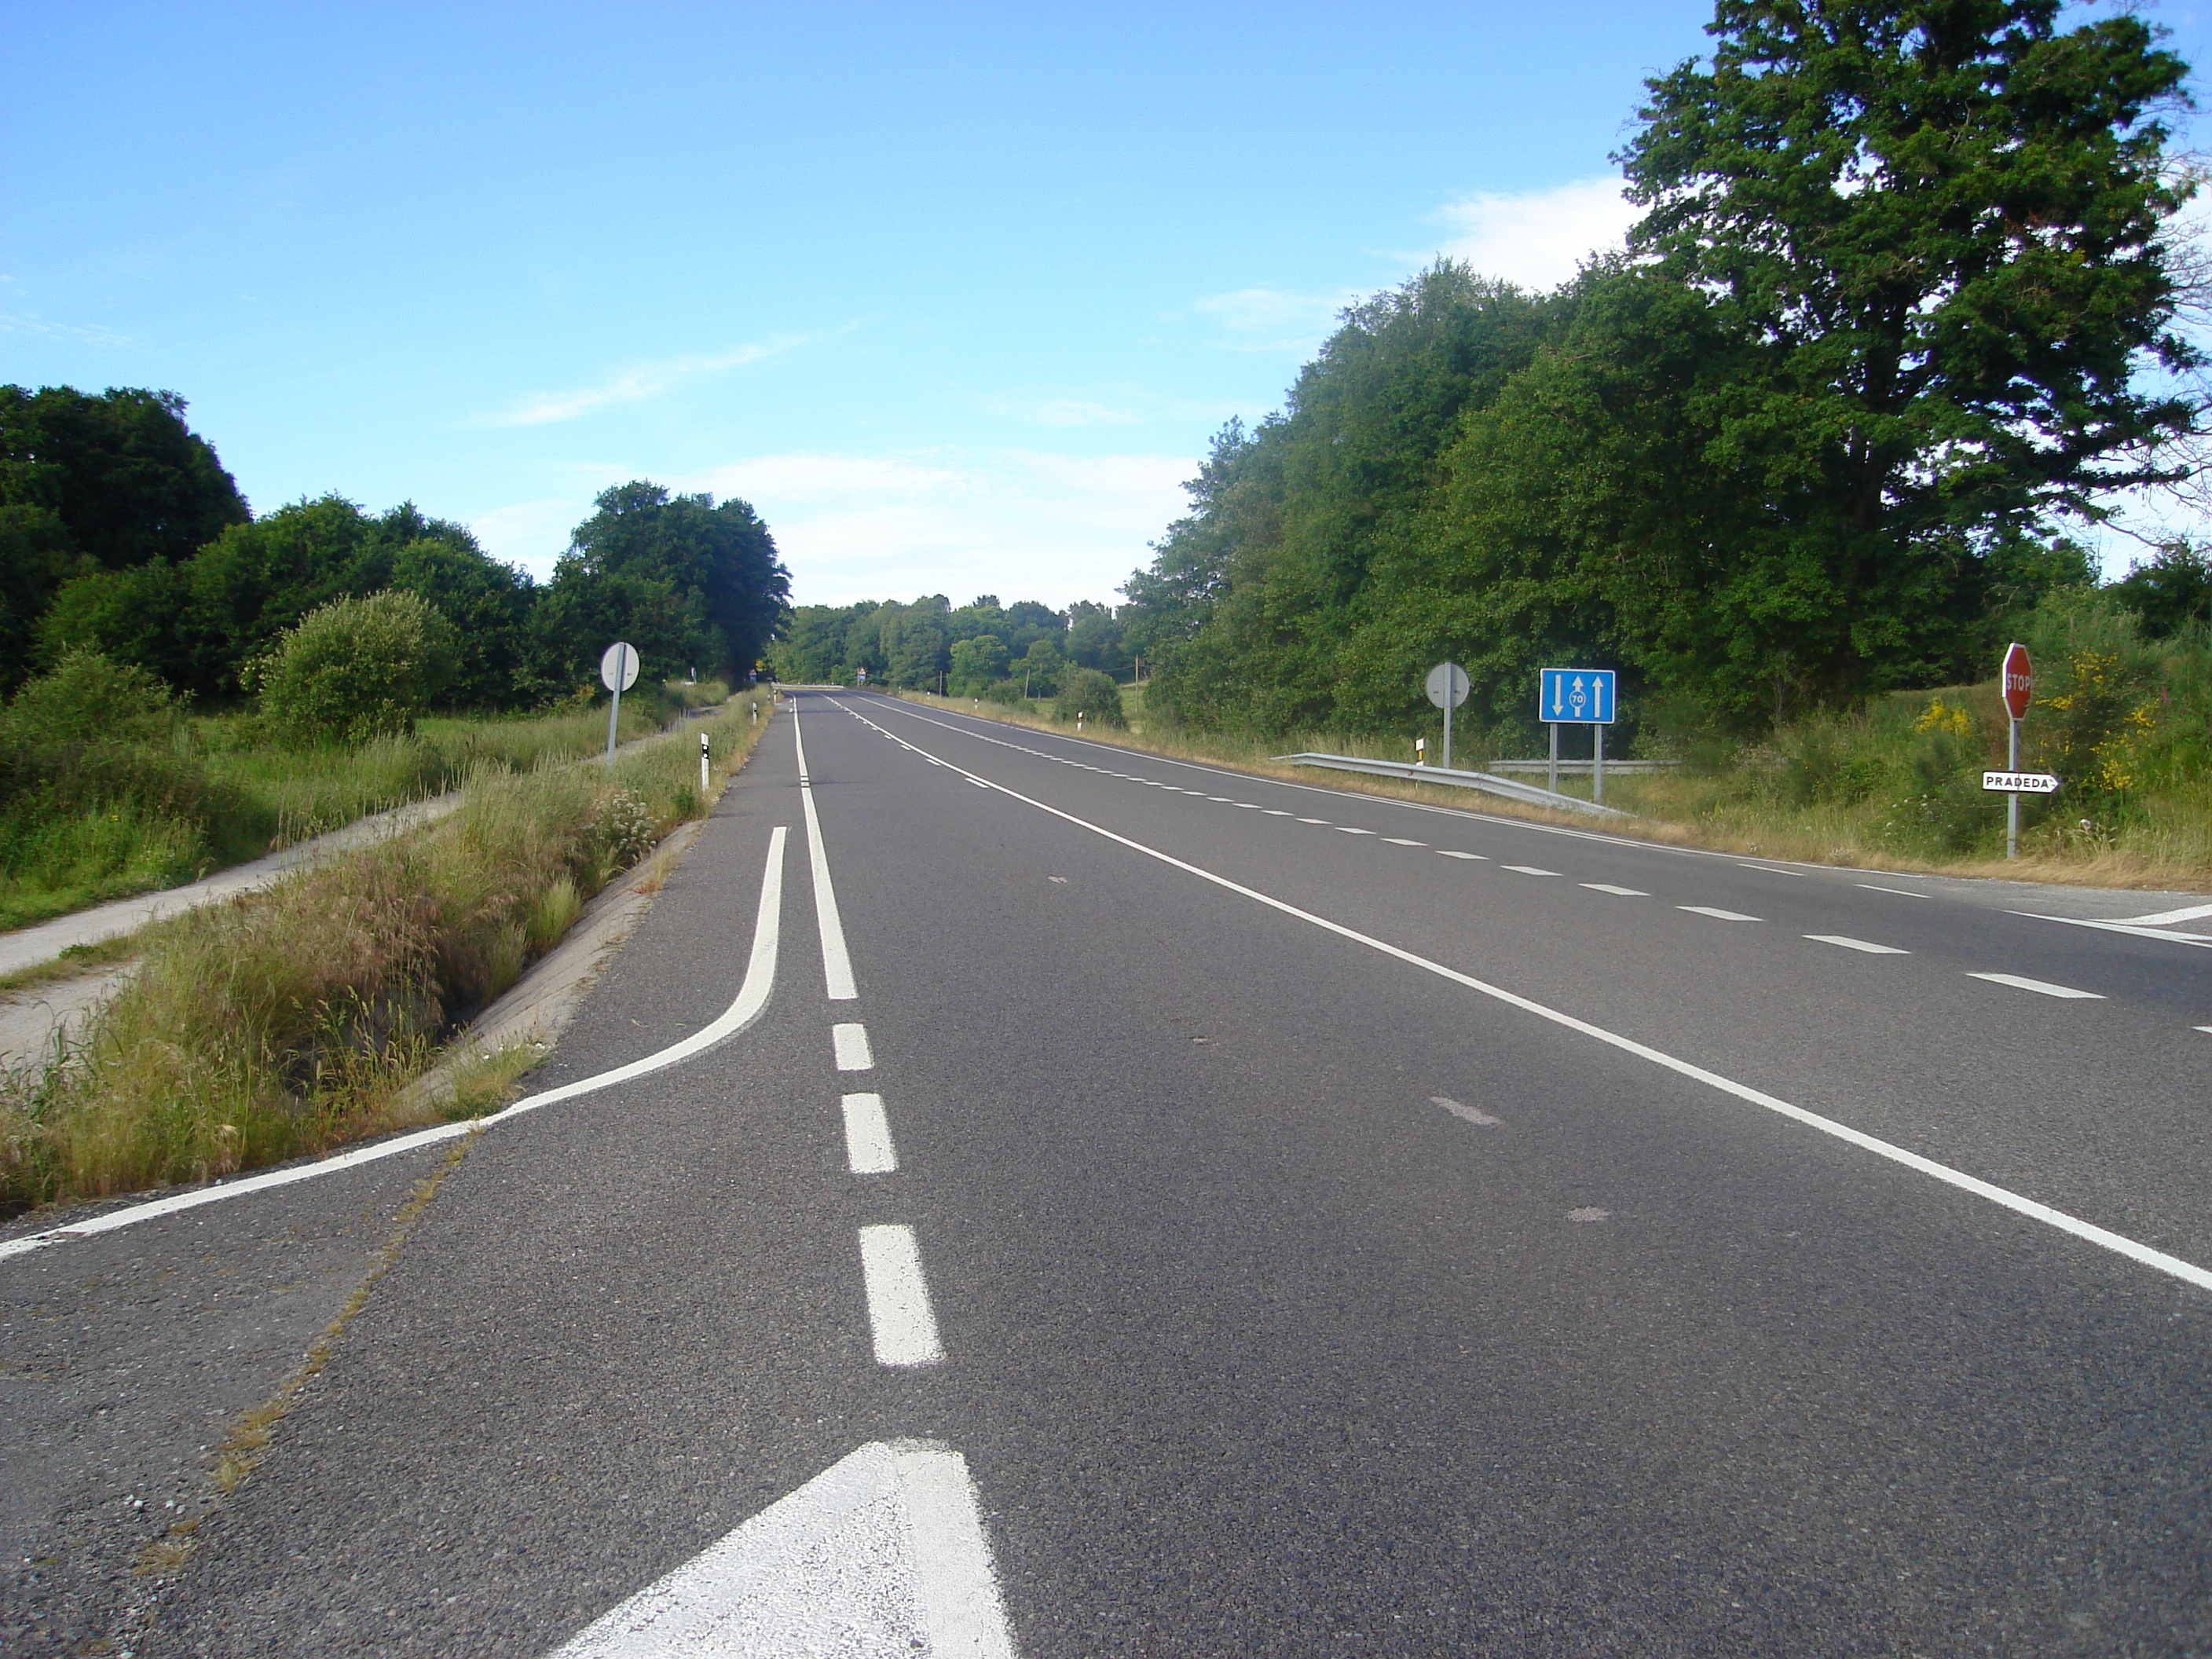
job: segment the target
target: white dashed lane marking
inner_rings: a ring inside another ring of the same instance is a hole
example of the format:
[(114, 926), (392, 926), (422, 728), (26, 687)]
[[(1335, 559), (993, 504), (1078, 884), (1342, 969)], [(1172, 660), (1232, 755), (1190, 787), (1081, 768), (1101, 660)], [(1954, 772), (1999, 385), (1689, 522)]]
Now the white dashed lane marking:
[(1377, 832), (1360, 828), (1346, 826), (1338, 826), (1340, 832), (1357, 836), (1371, 836)]
[(850, 1172), (856, 1174), (881, 1174), (895, 1172), (898, 1165), (882, 1097), (874, 1093), (851, 1093), (844, 1095), (842, 1102)]
[(1311, 825), (1328, 826), (1329, 821), (1311, 817), (1298, 817), (1296, 822)]
[(1802, 937), (1815, 942), (1820, 942), (1869, 954), (1881, 955), (1902, 955), (1911, 953), (1905, 949), (1866, 941), (1846, 936), (1808, 934)]
[(858, 1023), (842, 1023), (833, 1026), (833, 1042), (837, 1068), (842, 1071), (862, 1071), (872, 1069), (873, 1064), (871, 1048), (865, 1027)]
[(1410, 839), (1393, 837), (1385, 837), (1384, 840), (1389, 844), (1414, 848), (1426, 847), (1426, 843)]
[(1495, 1127), (1500, 1125), (1501, 1120), (1476, 1108), (1466, 1105), (1449, 1097), (1431, 1097), (1431, 1103), (1465, 1121), (1479, 1127)]
[(1488, 861), (1486, 855), (1450, 849), (1438, 849), (1439, 855), (1456, 860), (1474, 861)]
[(1582, 883), (1581, 885), (1587, 889), (1620, 896), (1649, 896), (1649, 892), (1610, 884), (1600, 883)]
[(2102, 994), (2013, 975), (2000, 973), (1972, 972), (1968, 976), (2055, 998), (2070, 1000), (2106, 1000)]
[(1537, 867), (1508, 864), (1501, 866), (1502, 869), (1534, 877), (1556, 877), (1561, 873)]
[(859, 1230), (867, 1307), (876, 1358), (881, 1365), (902, 1367), (930, 1365), (945, 1358), (914, 1231), (906, 1224), (876, 1224)]
[(1854, 884), (1864, 890), (1873, 890), (1918, 899), (1925, 899), (1930, 897), (1929, 894), (1869, 884)]
[(1680, 910), (1719, 921), (1739, 923), (1759, 922), (1760, 918), (1716, 907), (1686, 905), (1675, 907)]

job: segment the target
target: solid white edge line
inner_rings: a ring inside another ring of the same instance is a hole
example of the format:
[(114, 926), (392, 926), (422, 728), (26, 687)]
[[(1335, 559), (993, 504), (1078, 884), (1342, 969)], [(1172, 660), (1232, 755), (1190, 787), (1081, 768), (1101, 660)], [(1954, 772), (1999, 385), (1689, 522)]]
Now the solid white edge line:
[(803, 814), (808, 834), (811, 867), (827, 994), (830, 1000), (856, 1000), (857, 993), (805, 758), (796, 702), (792, 712), (794, 743), (798, 754)]
[(2187, 921), (2212, 918), (2212, 903), (2193, 906), (2145, 915), (2110, 919), (2116, 924), (2156, 927)]
[(471, 1133), (552, 1104), (640, 1077), (684, 1060), (746, 1028), (766, 1009), (772, 992), (778, 953), (786, 828), (780, 825), (773, 828), (752, 946), (744, 981), (732, 1005), (718, 1018), (686, 1038), (633, 1062), (523, 1099), (483, 1118), (441, 1124), (341, 1153), (312, 1164), (252, 1176), (116, 1211), (0, 1243), (0, 1260), (246, 1194), (313, 1179)]
[(992, 788), (1056, 817), (1202, 880), (1702, 1084), (2204, 1290), (2212, 1291), (2212, 1272), (1691, 1063), (1239, 884), (994, 782)]
[(940, 1442), (909, 1440), (890, 1443), (903, 1486), (911, 1528), (909, 1538), (926, 1631), (933, 1654), (976, 1659), (1013, 1659), (1015, 1650), (995, 1577), (975, 1487), (962, 1455)]
[(896, 1368), (935, 1364), (945, 1357), (932, 1307), (914, 1229), (906, 1224), (879, 1224), (859, 1229), (865, 1292), (875, 1358), (879, 1364)]
[(878, 1093), (845, 1093), (841, 1100), (850, 1172), (855, 1174), (884, 1174), (896, 1171), (897, 1161), (883, 1098)]

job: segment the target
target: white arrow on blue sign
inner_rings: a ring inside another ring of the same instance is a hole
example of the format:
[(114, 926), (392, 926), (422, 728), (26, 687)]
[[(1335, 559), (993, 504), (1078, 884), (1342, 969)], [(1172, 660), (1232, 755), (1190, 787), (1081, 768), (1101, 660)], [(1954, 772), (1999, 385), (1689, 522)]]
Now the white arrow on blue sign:
[(1615, 720), (1614, 671), (1567, 668), (1540, 669), (1539, 719), (1546, 722), (1609, 724)]

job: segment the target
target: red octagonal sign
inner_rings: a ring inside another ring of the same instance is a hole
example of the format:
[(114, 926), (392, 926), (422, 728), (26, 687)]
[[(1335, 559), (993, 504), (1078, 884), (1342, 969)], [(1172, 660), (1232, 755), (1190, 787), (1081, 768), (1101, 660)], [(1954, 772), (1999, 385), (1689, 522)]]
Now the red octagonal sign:
[(2033, 672), (2028, 652), (2024, 645), (2016, 642), (2010, 644), (2003, 659), (2002, 673), (2002, 698), (2014, 720), (2024, 720), (2031, 703), (2033, 694)]

